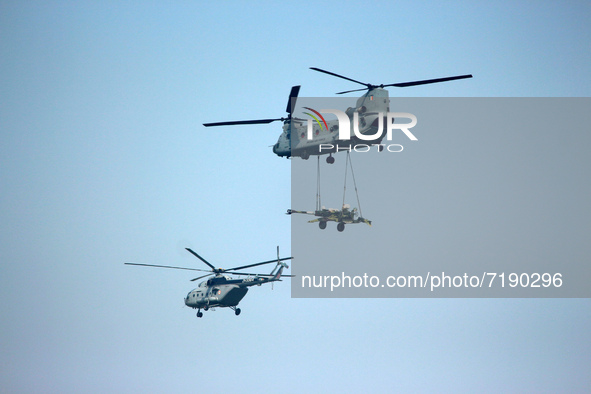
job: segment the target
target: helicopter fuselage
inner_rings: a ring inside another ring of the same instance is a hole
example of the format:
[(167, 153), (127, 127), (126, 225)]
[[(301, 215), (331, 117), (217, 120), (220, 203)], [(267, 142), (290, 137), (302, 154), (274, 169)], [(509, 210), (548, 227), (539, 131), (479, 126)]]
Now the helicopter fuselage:
[(205, 281), (201, 282), (197, 288), (190, 291), (184, 299), (185, 305), (194, 309), (207, 309), (215, 307), (236, 307), (244, 297), (248, 291), (248, 287), (262, 284), (279, 280), (280, 273), (274, 278), (254, 276), (250, 276), (244, 279), (235, 279), (224, 275), (220, 275)]
[(238, 305), (248, 291), (248, 286), (244, 285), (245, 279), (234, 279), (224, 276), (219, 276), (205, 281), (201, 282), (197, 288), (190, 291), (185, 298), (185, 305), (195, 309), (217, 307), (232, 307)]

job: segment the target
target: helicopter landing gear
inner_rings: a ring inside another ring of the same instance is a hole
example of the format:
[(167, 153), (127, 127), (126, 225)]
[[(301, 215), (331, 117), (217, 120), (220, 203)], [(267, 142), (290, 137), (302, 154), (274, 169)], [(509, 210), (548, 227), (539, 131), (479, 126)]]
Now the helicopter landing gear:
[(240, 315), (241, 311), (241, 309), (234, 306), (232, 307), (232, 306), (230, 307), (233, 311), (234, 309), (235, 315), (238, 315), (236, 316)]
[(203, 314), (200, 309), (199, 310), (196, 315), (199, 319), (200, 318), (204, 315)]
[(341, 222), (339, 222), (337, 226), (337, 230), (340, 232), (344, 231), (345, 227), (345, 223)]
[(331, 156), (333, 155), (331, 154), (330, 153), (329, 157), (326, 158), (326, 162), (329, 164), (333, 164), (335, 162), (335, 158)]
[(303, 151), (301, 154), (301, 158), (304, 160), (308, 160), (310, 156), (310, 155), (307, 151)]
[(384, 149), (384, 145), (380, 144), (378, 146), (378, 152), (382, 152)]
[(326, 222), (327, 221), (320, 221), (319, 224), (319, 228), (323, 230), (324, 229), (325, 229), (327, 225)]

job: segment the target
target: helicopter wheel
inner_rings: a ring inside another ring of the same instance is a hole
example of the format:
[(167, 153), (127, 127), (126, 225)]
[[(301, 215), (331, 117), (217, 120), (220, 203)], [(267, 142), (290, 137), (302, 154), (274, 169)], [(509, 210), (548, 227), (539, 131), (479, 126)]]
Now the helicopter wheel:
[(344, 231), (345, 227), (345, 223), (341, 222), (339, 222), (337, 226), (337, 230), (340, 232)]
[(197, 317), (200, 318), (203, 316), (203, 313), (200, 311), (197, 312)]
[(319, 224), (319, 228), (323, 230), (324, 229), (325, 229), (327, 225), (325, 221), (320, 221)]
[(209, 307), (207, 306), (205, 306), (204, 309), (206, 311), (208, 311)]
[(238, 315), (236, 316), (240, 315), (241, 311), (241, 310), (240, 308), (236, 308), (235, 311), (235, 315)]
[(335, 158), (331, 156), (333, 155), (331, 154), (330, 153), (329, 157), (326, 158), (326, 162), (329, 164), (333, 164), (335, 162)]
[(378, 151), (381, 152), (384, 150), (384, 145), (380, 144), (378, 146)]

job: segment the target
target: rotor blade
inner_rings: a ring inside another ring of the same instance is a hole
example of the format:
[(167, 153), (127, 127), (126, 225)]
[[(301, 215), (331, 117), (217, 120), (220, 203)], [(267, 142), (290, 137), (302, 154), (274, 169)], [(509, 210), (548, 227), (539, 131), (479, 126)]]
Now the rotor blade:
[(291, 115), (293, 111), (293, 107), (295, 107), (295, 103), (297, 99), (299, 92), (301, 86), (293, 86), (290, 93), (286, 109), (286, 112)]
[(293, 257), (287, 257), (289, 258), (276, 259), (258, 263), (237, 267), (227, 269), (225, 272), (229, 271), (238, 270), (242, 269), (271, 263), (275, 263), (281, 261), (293, 259)]
[[(276, 275), (264, 274), (258, 274), (259, 277), (273, 277)], [(295, 277), (295, 275), (291, 275), (281, 274), (281, 278), (286, 277)]]
[(123, 264), (129, 265), (142, 266), (152, 267), (167, 268), (186, 270), (195, 271), (210, 272), (207, 270), (200, 269), (181, 267), (170, 266), (156, 265), (147, 264), (133, 263), (127, 262)]
[(360, 91), (367, 90), (368, 90), (368, 88), (364, 88), (362, 89), (358, 89), (346, 91), (335, 93), (338, 94), (343, 94), (347, 93)]
[(456, 76), (441, 78), (433, 79), (418, 81), (409, 82), (383, 85), (383, 87), (387, 87), (391, 86), (398, 87), (404, 87), (420, 85), (427, 84), (443, 82), (461, 79), (472, 78), (472, 77), (471, 73), (467, 75)]
[(191, 249), (189, 248), (185, 248), (185, 249), (198, 258), (203, 262), (213, 269), (214, 270), (216, 270), (216, 268), (211, 264)]
[(267, 274), (243, 273), (231, 271), (224, 271), (224, 274), (240, 275), (249, 276), (271, 276)]
[[(234, 275), (256, 276), (261, 277), (273, 277), (276, 275), (266, 274), (258, 274), (246, 273), (230, 272), (226, 271), (223, 273), (228, 273)], [(295, 277), (295, 275), (287, 275), (281, 274), (281, 277)]]
[(191, 281), (195, 281), (202, 278), (209, 276), (214, 275), (214, 273), (210, 273), (210, 274), (205, 275), (189, 280)]
[(210, 123), (204, 123), (203, 126), (207, 127), (220, 126), (237, 125), (260, 124), (267, 124), (271, 123), (275, 121), (282, 121), (286, 119), (284, 118), (279, 118), (275, 119), (263, 119), (255, 120), (233, 121), (220, 122)]
[(310, 67), (310, 69), (320, 72), (324, 73), (341, 78), (347, 80), (366, 86), (368, 86), (368, 84), (367, 83), (363, 83), (347, 77), (334, 73), (328, 71), (313, 67)]

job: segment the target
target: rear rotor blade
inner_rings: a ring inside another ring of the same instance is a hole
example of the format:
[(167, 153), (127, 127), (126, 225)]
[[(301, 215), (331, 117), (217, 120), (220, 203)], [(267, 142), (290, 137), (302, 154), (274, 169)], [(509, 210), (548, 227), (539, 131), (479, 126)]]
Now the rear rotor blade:
[(209, 272), (208, 270), (199, 269), (182, 267), (171, 266), (155, 265), (147, 264), (133, 263), (127, 262), (123, 264), (129, 265), (142, 266), (152, 267), (165, 268), (177, 269), (194, 271)]
[(275, 263), (281, 261), (293, 259), (293, 257), (287, 257), (289, 258), (276, 259), (258, 263), (238, 267), (230, 268), (224, 271), (231, 271), (238, 270), (242, 269), (271, 263)]
[(184, 248), (188, 251), (203, 262), (213, 269), (215, 272), (216, 268), (215, 267), (191, 249), (189, 248)]
[(286, 109), (286, 111), (290, 116), (290, 118), (293, 111), (293, 107), (295, 107), (295, 103), (297, 100), (301, 86), (293, 86), (290, 93)]
[(337, 77), (354, 82), (365, 86), (369, 86), (369, 84), (358, 81), (355, 80), (341, 75), (314, 67), (310, 67), (310, 69), (320, 72), (324, 73)]
[(336, 93), (337, 94), (343, 94), (353, 92), (368, 90), (368, 88), (361, 88), (363, 89), (358, 89), (345, 91)]
[(204, 123), (203, 126), (208, 127), (220, 126), (237, 125), (260, 124), (268, 124), (277, 121), (282, 121), (286, 119), (284, 118), (277, 118), (275, 119), (266, 119), (252, 120), (234, 121), (230, 121), (210, 123)]
[(384, 85), (381, 87), (387, 87), (391, 86), (398, 87), (402, 87), (415, 86), (419, 85), (436, 83), (449, 81), (461, 79), (472, 78), (471, 74), (466, 75), (456, 76), (441, 78), (433, 79), (418, 81), (409, 82), (392, 84)]

